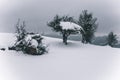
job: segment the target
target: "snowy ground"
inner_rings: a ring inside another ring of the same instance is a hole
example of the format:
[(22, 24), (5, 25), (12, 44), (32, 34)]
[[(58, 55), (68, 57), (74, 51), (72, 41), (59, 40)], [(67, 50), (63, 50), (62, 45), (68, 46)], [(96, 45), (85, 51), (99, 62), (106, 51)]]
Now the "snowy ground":
[[(108, 46), (96, 46), (88, 44), (82, 44), (81, 42), (77, 41), (69, 41), (69, 43), (67, 46), (63, 44), (61, 39), (46, 37), (44, 37), (44, 43), (46, 43), (49, 47), (49, 53), (46, 54), (41, 56), (34, 56), (22, 54), (21, 52), (9, 51), (8, 50), (4, 51), (0, 51), (0, 80), (120, 80), (120, 49), (118, 48), (112, 48)], [(0, 48), (2, 47), (6, 47), (12, 45), (15, 39), (13, 34), (5, 33), (0, 33)]]

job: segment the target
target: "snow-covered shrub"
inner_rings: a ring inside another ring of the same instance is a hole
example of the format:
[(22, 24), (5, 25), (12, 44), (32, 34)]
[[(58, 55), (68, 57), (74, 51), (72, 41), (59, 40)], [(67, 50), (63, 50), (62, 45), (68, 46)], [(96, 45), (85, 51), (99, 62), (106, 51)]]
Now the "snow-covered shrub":
[(43, 45), (42, 40), (43, 39), (39, 34), (35, 34), (33, 35), (28, 35), (30, 36), (26, 37), (26, 41), (28, 45), (28, 46), (29, 47), (25, 48), (25, 52), (33, 55), (41, 55), (45, 53), (46, 51), (47, 53), (46, 46)]
[(46, 51), (47, 53), (46, 46), (43, 45), (42, 40), (43, 39), (39, 34), (35, 34), (33, 35), (27, 34), (25, 38), (15, 43), (17, 44), (14, 45), (15, 49), (15, 50), (20, 51), (22, 51), (24, 53), (34, 55), (41, 55), (45, 53)]
[(97, 19), (98, 18), (94, 18), (92, 13), (88, 13), (88, 12), (89, 11), (86, 10), (82, 11), (82, 12), (79, 17), (78, 24), (84, 29), (85, 33), (82, 33), (82, 38), (83, 36), (82, 41), (84, 43), (91, 43), (92, 41), (92, 39), (97, 28), (98, 24), (96, 23)]
[(31, 34), (32, 33), (27, 33), (25, 27), (25, 23), (24, 21), (22, 25), (18, 24), (20, 23), (20, 20), (19, 20), (16, 26), (16, 37), (17, 39), (14, 45), (15, 46), (9, 47), (9, 51), (10, 50), (22, 51), (24, 53), (34, 55), (41, 55), (45, 53), (46, 51), (47, 53), (46, 46), (43, 45), (42, 41), (43, 37), (42, 39), (41, 35), (33, 33)]
[(63, 39), (63, 43), (66, 44), (67, 44), (67, 40), (68, 38), (71, 34), (75, 34), (79, 33), (83, 31), (82, 27), (76, 24), (74, 19), (72, 18), (74, 17), (69, 17), (67, 16), (59, 17), (57, 14), (52, 21), (48, 23), (48, 26), (52, 28), (52, 30), (56, 32), (60, 32), (60, 34), (62, 34)]
[(107, 42), (108, 40), (108, 45), (111, 45), (109, 46), (114, 47), (117, 43), (118, 41), (116, 36), (118, 35), (116, 35), (112, 32), (111, 31), (108, 35)]

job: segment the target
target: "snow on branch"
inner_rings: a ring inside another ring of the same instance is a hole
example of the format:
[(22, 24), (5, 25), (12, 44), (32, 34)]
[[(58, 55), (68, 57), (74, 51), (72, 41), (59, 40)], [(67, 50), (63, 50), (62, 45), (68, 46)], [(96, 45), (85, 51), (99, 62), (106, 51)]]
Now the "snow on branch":
[(63, 30), (69, 30), (67, 29), (72, 30), (83, 30), (84, 31), (82, 27), (77, 24), (76, 24), (72, 22), (65, 22), (61, 21), (60, 23), (60, 27), (61, 26)]

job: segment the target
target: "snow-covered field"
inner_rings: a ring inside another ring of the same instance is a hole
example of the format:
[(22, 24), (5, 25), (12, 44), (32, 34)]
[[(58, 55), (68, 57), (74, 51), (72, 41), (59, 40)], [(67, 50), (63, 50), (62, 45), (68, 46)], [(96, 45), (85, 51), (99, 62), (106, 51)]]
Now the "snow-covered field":
[[(118, 48), (112, 48), (108, 46), (98, 46), (87, 44), (83, 44), (79, 41), (68, 41), (68, 45), (65, 45), (63, 44), (61, 39), (54, 38), (48, 37), (44, 37), (44, 43), (47, 44), (49, 49), (49, 53), (45, 54), (41, 56), (34, 56), (22, 54), (22, 52), (11, 51), (7, 50), (3, 51), (0, 51), (0, 80), (120, 80), (120, 49)], [(13, 34), (7, 33), (0, 33), (0, 48), (4, 47), (6, 48), (14, 43), (15, 37)]]

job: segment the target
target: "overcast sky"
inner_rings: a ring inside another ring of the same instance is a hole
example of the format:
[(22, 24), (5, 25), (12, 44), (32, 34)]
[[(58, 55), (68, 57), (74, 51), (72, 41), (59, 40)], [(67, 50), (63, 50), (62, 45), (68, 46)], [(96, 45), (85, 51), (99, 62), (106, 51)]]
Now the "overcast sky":
[(47, 27), (46, 23), (51, 20), (53, 19), (53, 18), (56, 14), (63, 15), (67, 15), (72, 16), (76, 19), (78, 19), (78, 17), (81, 12), (81, 11), (86, 9), (90, 12), (92, 12), (94, 16), (98, 18), (99, 27), (98, 28), (97, 32), (100, 33), (107, 33), (111, 31), (113, 31), (117, 33), (119, 33), (120, 29), (120, 1), (118, 0), (0, 0), (0, 32), (15, 32), (14, 30), (14, 26), (16, 23), (18, 18), (21, 18), (21, 20), (26, 20), (27, 30), (31, 31), (40, 32), (51, 32), (51, 30)]

